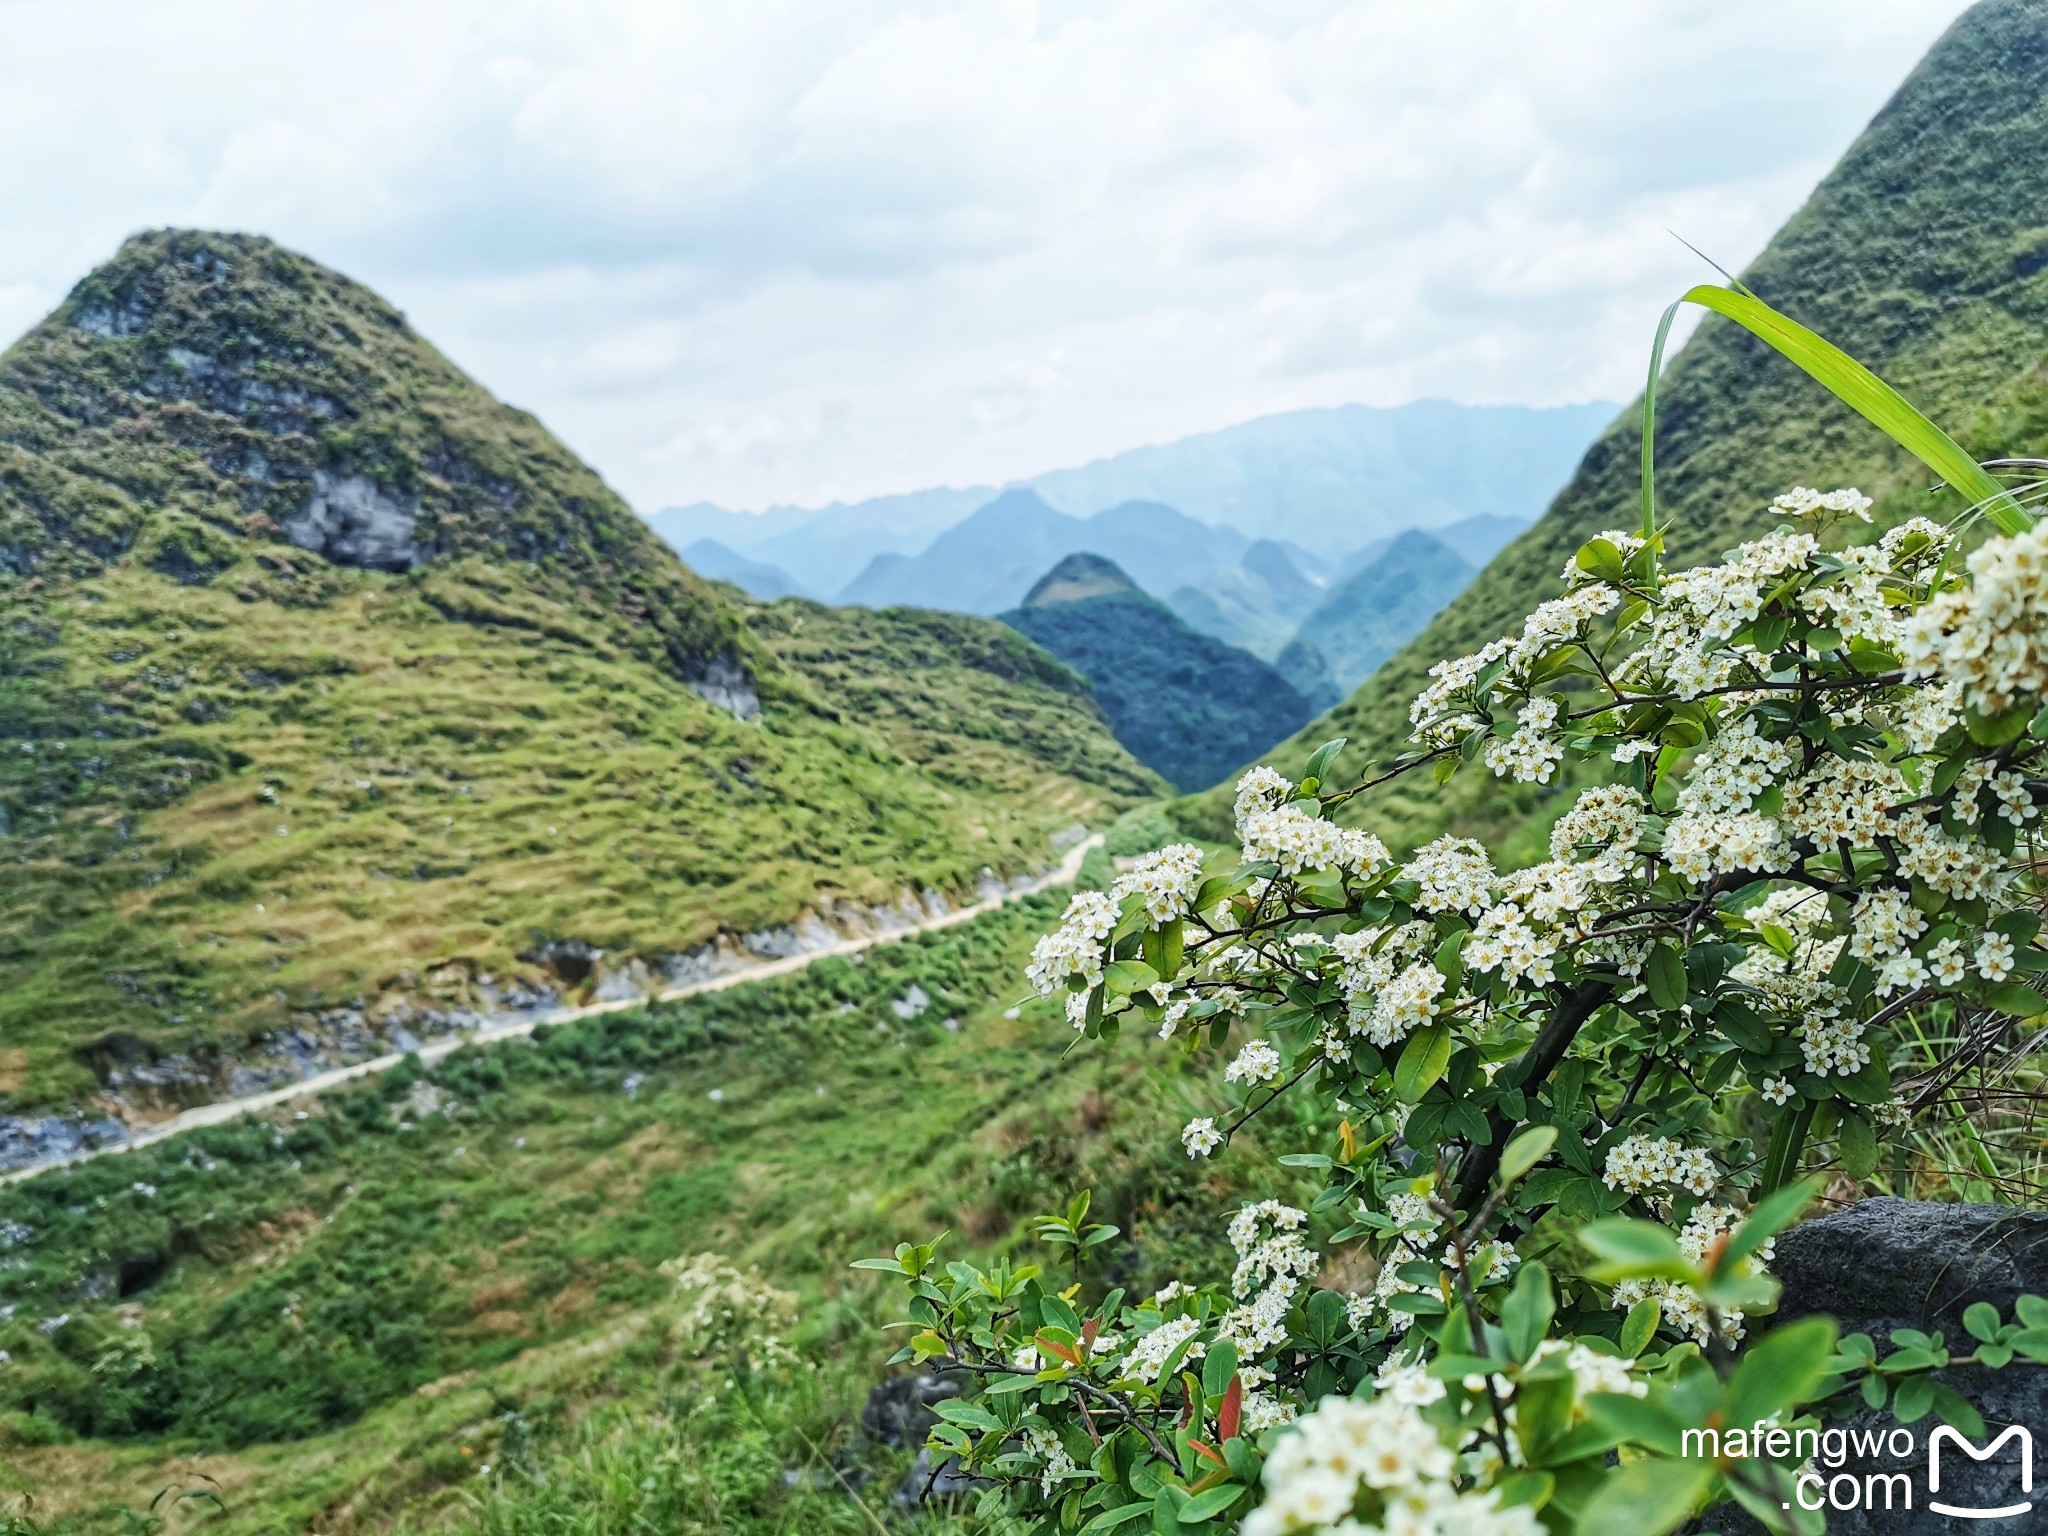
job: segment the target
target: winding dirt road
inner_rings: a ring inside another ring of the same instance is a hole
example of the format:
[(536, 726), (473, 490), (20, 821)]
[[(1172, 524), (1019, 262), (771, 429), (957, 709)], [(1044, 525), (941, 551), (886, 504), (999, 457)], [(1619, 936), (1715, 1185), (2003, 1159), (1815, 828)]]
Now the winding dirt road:
[[(842, 940), (822, 948), (741, 968), (716, 978), (682, 985), (649, 996), (563, 1008), (498, 1026), (482, 1028), (424, 1044), (416, 1053), (423, 1064), (431, 1064), (468, 1045), (486, 1046), (529, 1037), (535, 1028), (722, 990), (796, 972), (828, 956), (843, 956), (919, 934), (959, 926), (1022, 896), (1073, 883), (1087, 853), (1105, 841), (1098, 832), (1072, 846), (1054, 869), (1023, 887), (889, 933)], [(388, 1071), (404, 1060), (404, 1053), (393, 1053), (312, 1075), (284, 1087), (195, 1107), (163, 1122), (140, 1129), (128, 1139), (0, 1174), (0, 1184), (16, 1183), (61, 1168), (159, 1143), (191, 1130), (222, 1123), (316, 1095), (331, 1088)]]

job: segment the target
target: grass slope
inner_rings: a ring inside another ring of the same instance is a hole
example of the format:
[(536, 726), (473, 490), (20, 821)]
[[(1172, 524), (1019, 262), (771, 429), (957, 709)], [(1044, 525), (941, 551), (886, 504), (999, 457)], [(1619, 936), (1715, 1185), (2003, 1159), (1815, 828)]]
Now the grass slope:
[[(768, 608), (698, 579), (534, 419), (489, 399), (369, 291), (261, 239), (169, 232), (138, 237), (0, 360), (0, 860), (0, 1108), (77, 1101), (110, 1069), (174, 1056), (172, 1096), (208, 1097), (239, 1043), (340, 1003), (477, 1005), (514, 980), (549, 980), (526, 956), (560, 938), (651, 961), (714, 935), (784, 922), (823, 896), (889, 901), (908, 885), (969, 886), (982, 870), (1042, 863), (1050, 828), (1103, 816), (1158, 784), (1114, 744), (1079, 678), (990, 620), (842, 614), (794, 601)], [(342, 483), (388, 525), (410, 519), (409, 551), (304, 548), (307, 508)], [(755, 696), (758, 719), (717, 706)]]
[[(2048, 0), (1980, 0), (1939, 41), (1802, 208), (1742, 276), (1761, 297), (1878, 371), (1981, 458), (2042, 453), (2048, 436), (2048, 220), (2038, 199), (2036, 169), (2048, 156)], [(1680, 559), (1705, 559), (1766, 529), (1769, 499), (1793, 484), (1858, 486), (1882, 499), (1892, 516), (1943, 509), (1924, 494), (1929, 475), (1772, 350), (1731, 324), (1711, 316), (1669, 366), (1661, 388), (1657, 448), (1659, 501)], [(1427, 628), (1336, 709), (1267, 756), (1282, 767), (1339, 734), (1384, 754), (1406, 733), (1406, 707), (1436, 659), (1466, 653), (1517, 627), (1527, 610), (1556, 592), (1556, 575), (1581, 542), (1604, 528), (1639, 525), (1640, 411), (1628, 410), (1591, 449), (1544, 518), (1498, 556)], [(1496, 833), (1556, 799), (1476, 785), (1430, 809), (1424, 799), (1399, 800), (1386, 819), (1410, 839), (1446, 825)], [(1214, 828), (1228, 813), (1226, 794), (1181, 803), (1183, 819)]]
[[(1088, 1283), (1153, 1284), (1222, 1263), (1220, 1213), (1245, 1180), (1292, 1178), (1245, 1145), (1225, 1168), (1188, 1164), (1173, 1134), (1202, 1085), (1150, 1037), (1063, 1062), (1069, 1030), (1046, 1003), (1006, 1016), (1031, 936), (1057, 917), (1059, 897), (1037, 897), (965, 926), (734, 991), (584, 1022), (316, 1102), (307, 1117), (242, 1122), (0, 1191), (0, 1344), (13, 1356), (0, 1388), (0, 1495), (29, 1490), (50, 1533), (116, 1532), (168, 1480), (217, 1478), (230, 1509), (214, 1530), (540, 1529), (519, 1512), (562, 1506), (563, 1529), (854, 1530), (860, 1512), (821, 1476), (784, 1484), (782, 1470), (812, 1464), (804, 1439), (877, 1472), (870, 1500), (884, 1499), (903, 1460), (853, 1444), (852, 1421), (894, 1343), (876, 1325), (896, 1315), (896, 1296), (846, 1266), (911, 1234), (952, 1230), (961, 1249), (983, 1253), (1023, 1246), (1028, 1217), (1092, 1183), (1099, 1215), (1124, 1230)], [(804, 1296), (803, 1371), (747, 1404), (729, 1391), (731, 1361), (679, 1355), (662, 1261), (710, 1249)]]

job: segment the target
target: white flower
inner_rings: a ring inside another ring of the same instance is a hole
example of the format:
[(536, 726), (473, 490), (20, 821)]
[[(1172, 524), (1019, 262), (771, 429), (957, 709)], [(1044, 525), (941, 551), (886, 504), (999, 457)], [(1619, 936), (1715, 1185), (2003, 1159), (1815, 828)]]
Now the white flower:
[(1765, 1100), (1775, 1106), (1783, 1105), (1792, 1099), (1796, 1092), (1792, 1084), (1784, 1079), (1775, 1077), (1766, 1077), (1759, 1086), (1759, 1092)]
[(1254, 1039), (1245, 1044), (1225, 1072), (1225, 1081), (1230, 1082), (1244, 1081), (1250, 1083), (1270, 1081), (1278, 1075), (1280, 1068), (1280, 1057), (1271, 1044), (1262, 1039)]
[(1494, 871), (1485, 849), (1473, 840), (1447, 836), (1438, 838), (1417, 851), (1401, 872), (1420, 885), (1416, 906), (1427, 912), (1462, 911), (1475, 918), (1490, 902)]
[(1100, 981), (1104, 965), (1103, 943), (1115, 929), (1118, 918), (1116, 904), (1105, 892), (1084, 890), (1073, 895), (1057, 930), (1038, 939), (1026, 975), (1042, 996), (1051, 996), (1078, 975), (1090, 989)]
[(1181, 1138), (1189, 1159), (1208, 1157), (1224, 1140), (1222, 1133), (1218, 1131), (1212, 1117), (1202, 1117), (1191, 1120), (1182, 1131)]
[(1995, 983), (2003, 981), (2014, 970), (2015, 950), (2013, 942), (2007, 935), (1994, 931), (1985, 933), (1974, 952), (1978, 972), (1985, 980)]
[(1140, 856), (1134, 866), (1116, 879), (1110, 895), (1117, 902), (1132, 894), (1141, 894), (1147, 919), (1156, 927), (1190, 914), (1202, 880), (1203, 852), (1197, 845), (1180, 843)]
[(1681, 1188), (1701, 1197), (1710, 1193), (1715, 1185), (1715, 1170), (1709, 1154), (1702, 1149), (1690, 1148), (1667, 1138), (1639, 1135), (1630, 1137), (1608, 1151), (1602, 1179), (1609, 1187), (1638, 1194), (1661, 1188)]
[(1147, 1382), (1157, 1380), (1167, 1359), (1185, 1343), (1184, 1360), (1198, 1360), (1206, 1353), (1206, 1346), (1194, 1337), (1201, 1329), (1201, 1322), (1193, 1317), (1180, 1317), (1162, 1322), (1159, 1327), (1139, 1337), (1119, 1365), (1119, 1374)]

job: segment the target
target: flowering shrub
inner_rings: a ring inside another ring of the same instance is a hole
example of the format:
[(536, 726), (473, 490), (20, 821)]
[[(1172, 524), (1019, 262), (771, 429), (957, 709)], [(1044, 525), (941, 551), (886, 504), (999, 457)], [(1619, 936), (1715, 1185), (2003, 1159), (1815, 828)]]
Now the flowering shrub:
[[(1237, 785), (1235, 859), (1180, 844), (1142, 858), (1106, 892), (1081, 892), (1034, 952), (1029, 977), (1089, 1039), (1136, 1027), (1223, 1065), (1224, 1102), (1182, 1132), (1188, 1158), (1209, 1158), (1285, 1094), (1313, 1094), (1335, 1134), (1284, 1159), (1326, 1178), (1308, 1209), (1265, 1199), (1230, 1221), (1235, 1272), (1086, 1304), (1026, 1268), (941, 1265), (928, 1244), (870, 1264), (905, 1276), (917, 1329), (906, 1355), (952, 1358), (980, 1377), (981, 1396), (948, 1405), (933, 1441), (999, 1484), (988, 1502), (1036, 1529), (1291, 1532), (1661, 1532), (1732, 1496), (1772, 1530), (1816, 1528), (1791, 1494), (1796, 1456), (1681, 1457), (1683, 1426), (1805, 1423), (1852, 1386), (1871, 1404), (1976, 1423), (1969, 1404), (1926, 1379), (1926, 1348), (1885, 1363), (1814, 1317), (1749, 1338), (1754, 1316), (1773, 1309), (1772, 1240), (1812, 1195), (1799, 1170), (1824, 1152), (1861, 1180), (1945, 1078), (1894, 1083), (1888, 1042), (1917, 1014), (1940, 1013), (1965, 1062), (2004, 1048), (2018, 1020), (2046, 1013), (2032, 846), (2048, 784), (2048, 529), (1996, 537), (1962, 558), (1966, 527), (1917, 518), (1855, 543), (1871, 503), (1856, 492), (1800, 490), (1773, 503), (1774, 526), (1710, 566), (1668, 569), (1661, 532), (1609, 532), (1586, 542), (1518, 633), (1433, 667), (1400, 759), (1351, 783), (1335, 777), (1341, 740), (1314, 752), (1297, 782), (1259, 766)], [(1538, 865), (1503, 871), (1478, 842), (1446, 835), (1402, 859), (1337, 813), (1398, 775), (1460, 772), (1581, 785)], [(1372, 1279), (1342, 1291), (1318, 1285), (1326, 1254), (1363, 1245)], [(1992, 1352), (2048, 1360), (2048, 1330), (1997, 1327)]]
[(742, 1270), (720, 1255), (708, 1252), (673, 1258), (663, 1263), (658, 1272), (671, 1280), (678, 1311), (670, 1330), (670, 1338), (683, 1358), (729, 1362), (741, 1356), (757, 1367), (790, 1366), (797, 1360), (787, 1341), (797, 1322), (797, 1298), (793, 1293), (771, 1287), (756, 1269)]

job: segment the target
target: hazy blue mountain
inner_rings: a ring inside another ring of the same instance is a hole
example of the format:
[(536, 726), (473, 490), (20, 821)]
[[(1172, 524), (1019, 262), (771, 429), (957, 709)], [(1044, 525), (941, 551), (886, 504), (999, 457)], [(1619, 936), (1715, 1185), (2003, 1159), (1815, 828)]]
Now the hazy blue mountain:
[(1345, 695), (1332, 677), (1327, 659), (1316, 645), (1297, 634), (1289, 640), (1274, 659), (1273, 666), (1305, 700), (1312, 711), (1318, 714), (1334, 706)]
[(680, 551), (700, 538), (710, 538), (751, 559), (778, 566), (814, 592), (837, 592), (881, 552), (917, 553), (948, 528), (997, 495), (996, 487), (942, 488), (810, 508), (777, 505), (762, 512), (735, 512), (706, 503), (662, 510), (648, 519), (661, 538)]
[(1162, 604), (1146, 594), (1112, 561), (1091, 552), (1069, 553), (1029, 589), (1019, 607), (999, 617), (1091, 680), (1091, 691), (1115, 735), (1131, 754), (1184, 790), (1205, 787), (1220, 780), (1311, 718), (1310, 706), (1278, 672), (1255, 657), (1187, 626)]
[(685, 563), (705, 577), (732, 583), (756, 598), (771, 601), (787, 596), (811, 597), (811, 593), (780, 567), (748, 559), (715, 539), (699, 538), (680, 551)]
[(996, 614), (1017, 604), (1039, 576), (1069, 553), (1092, 552), (1120, 565), (1147, 591), (1164, 591), (1204, 577), (1216, 567), (1234, 565), (1251, 542), (1235, 530), (1210, 526), (1157, 503), (1131, 502), (1083, 519), (1057, 511), (1030, 489), (1019, 488), (1005, 492), (945, 532), (915, 557), (879, 554), (859, 576), (837, 594), (837, 601), (871, 607), (903, 605)]
[(1329, 578), (1310, 553), (1282, 541), (1260, 540), (1249, 546), (1234, 567), (1215, 567), (1169, 592), (1166, 604), (1191, 626), (1272, 662), (1290, 641), (1304, 616), (1321, 601)]
[[(1479, 568), (1429, 534), (1412, 529), (1396, 537), (1369, 562), (1337, 583), (1301, 624), (1296, 638), (1318, 651), (1340, 694), (1345, 694), (1411, 638), (1468, 585)], [(1289, 663), (1297, 672), (1303, 663), (1298, 656)]]
[[(1567, 476), (1585, 446), (1616, 412), (1607, 404), (1538, 409), (1421, 403), (1386, 409), (1354, 405), (1284, 413), (1039, 476), (1012, 488), (1035, 490), (1050, 508), (1078, 518), (1133, 502), (1170, 506), (1196, 522), (1232, 528), (1247, 540), (1290, 540), (1298, 563), (1336, 565), (1363, 546), (1409, 527), (1439, 528), (1482, 517), (1532, 522)], [(868, 565), (881, 553), (919, 555), (946, 531), (998, 497), (996, 487), (930, 489), (819, 508), (775, 507), (759, 513), (732, 512), (707, 504), (668, 509), (649, 518), (656, 531), (676, 549), (709, 537), (750, 559), (777, 565), (813, 591), (837, 592), (866, 577)], [(1127, 565), (1150, 591), (1172, 591), (1181, 581), (1160, 584)]]
[(1588, 442), (1613, 419), (1618, 407), (1605, 403), (1553, 408), (1477, 407), (1427, 401), (1386, 409), (1355, 405), (1280, 414), (1037, 477), (1029, 483), (1055, 506), (1080, 511), (1138, 498), (1166, 502), (1198, 520), (1230, 525), (1254, 537), (1285, 537), (1312, 548), (1344, 551), (1408, 527), (1433, 528), (1485, 513), (1531, 523), (1569, 476)]

